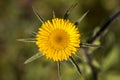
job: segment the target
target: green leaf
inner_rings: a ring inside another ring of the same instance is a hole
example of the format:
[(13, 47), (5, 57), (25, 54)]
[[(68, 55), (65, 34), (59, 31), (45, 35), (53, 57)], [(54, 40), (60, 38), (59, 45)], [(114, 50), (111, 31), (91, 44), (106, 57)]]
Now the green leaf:
[(69, 16), (71, 11), (73, 11), (71, 10), (77, 6), (77, 3), (76, 3), (74, 4), (68, 9), (64, 15), (64, 19), (68, 19)]
[(88, 13), (90, 11), (88, 11), (84, 13), (83, 16), (78, 19), (74, 24), (77, 25), (83, 20)]
[(70, 60), (71, 62), (75, 67), (81, 76), (81, 74), (82, 73), (78, 65), (72, 57), (70, 57)]
[(31, 62), (43, 56), (42, 54), (38, 53), (37, 53), (31, 57), (24, 62), (24, 64), (30, 63)]
[(55, 12), (53, 10), (53, 18), (55, 18)]
[(89, 47), (88, 51), (90, 51), (88, 52), (92, 54), (96, 49), (103, 47), (101, 46), (100, 37), (99, 37), (91, 44), (98, 45), (98, 47)]
[(38, 13), (34, 8), (32, 5), (32, 8), (36, 16), (40, 21), (40, 22), (44, 23), (45, 21), (44, 20)]
[(35, 43), (36, 41), (36, 39), (34, 38), (29, 38), (27, 39), (17, 39), (17, 41), (24, 42), (31, 42)]
[(119, 56), (119, 46), (114, 46), (113, 50), (112, 48), (109, 54), (103, 61), (103, 68), (106, 70), (110, 68), (111, 66), (115, 66), (118, 62), (120, 57)]
[(100, 45), (94, 44), (84, 43), (79, 44), (82, 46), (80, 47), (102, 47)]

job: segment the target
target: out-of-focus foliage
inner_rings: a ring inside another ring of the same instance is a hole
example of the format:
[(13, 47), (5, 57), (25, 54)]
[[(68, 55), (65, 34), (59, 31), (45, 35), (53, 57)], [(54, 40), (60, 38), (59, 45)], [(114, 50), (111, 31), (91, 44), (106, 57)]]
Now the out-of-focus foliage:
[[(56, 80), (58, 79), (57, 72), (57, 68), (56, 63), (45, 59), (45, 57), (42, 57), (30, 63), (25, 65), (23, 62), (34, 54), (38, 52), (37, 47), (34, 43), (27, 43), (17, 42), (16, 39), (20, 38), (24, 38), (35, 37), (32, 33), (32, 32), (36, 32), (38, 27), (40, 27), (41, 24), (34, 14), (31, 5), (32, 4), (39, 13), (39, 14), (45, 18), (45, 20), (53, 18), (52, 17), (52, 13), (54, 9), (57, 18), (58, 17), (63, 17), (64, 14), (70, 5), (77, 2), (78, 6), (72, 11), (70, 15), (70, 19), (74, 22), (87, 11), (89, 10), (89, 13), (79, 25), (79, 30), (81, 31), (82, 35), (82, 42), (86, 42), (95, 32), (96, 27), (100, 27), (113, 13), (120, 9), (120, 0), (0, 0), (0, 80)], [(94, 65), (98, 68), (99, 74), (99, 80), (120, 80), (120, 50), (120, 32), (119, 34), (120, 26), (120, 18), (118, 18), (118, 19), (112, 22), (110, 26), (106, 31), (95, 43), (100, 43), (101, 47), (95, 50), (91, 49), (89, 49), (93, 51), (90, 51), (93, 59)], [(76, 70), (71, 64), (67, 62), (63, 62), (61, 72), (62, 72), (62, 76), (64, 80), (79, 80), (84, 79), (78, 75), (80, 74), (77, 74)], [(83, 60), (83, 63), (79, 65), (80, 67), (83, 71), (84, 75), (83, 75), (86, 79), (90, 80), (91, 72), (89, 66), (87, 65), (84, 57), (82, 57), (84, 53), (81, 49), (78, 54)], [(76, 60), (79, 64), (80, 60), (76, 58)]]

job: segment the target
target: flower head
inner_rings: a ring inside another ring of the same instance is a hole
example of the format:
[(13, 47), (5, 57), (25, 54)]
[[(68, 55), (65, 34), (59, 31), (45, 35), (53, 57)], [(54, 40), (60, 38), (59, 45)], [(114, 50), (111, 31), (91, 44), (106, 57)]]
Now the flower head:
[(43, 23), (42, 25), (39, 29), (38, 34), (36, 36), (36, 41), (37, 39), (36, 43), (38, 47), (40, 52), (42, 52), (42, 54), (46, 56), (46, 57), (55, 61), (60, 61), (67, 60), (73, 53), (74, 55), (77, 50), (79, 46), (80, 48), (80, 35), (78, 29), (74, 24), (75, 23), (70, 22), (69, 20), (57, 18), (52, 19), (51, 21), (49, 20)]

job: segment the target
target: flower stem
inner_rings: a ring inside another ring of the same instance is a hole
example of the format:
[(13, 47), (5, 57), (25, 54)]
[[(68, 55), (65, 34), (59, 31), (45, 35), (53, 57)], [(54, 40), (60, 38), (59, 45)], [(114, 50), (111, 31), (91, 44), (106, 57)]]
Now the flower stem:
[(94, 36), (87, 42), (89, 43), (93, 43), (96, 39), (97, 38), (103, 33), (101, 32), (103, 32), (109, 27), (110, 23), (116, 19), (120, 14), (120, 11), (119, 11), (113, 15), (108, 21), (103, 24), (101, 28), (95, 35), (96, 36)]
[(86, 47), (84, 48), (83, 48), (85, 53), (84, 54), (87, 60), (87, 62), (91, 69), (92, 73), (93, 80), (98, 80), (98, 74), (93, 64), (92, 63), (92, 58), (90, 54), (88, 52), (88, 48)]
[[(103, 32), (107, 29), (111, 22), (112, 22), (120, 15), (120, 11), (119, 11), (113, 15), (108, 21), (104, 23), (100, 30), (94, 35), (96, 36), (93, 36), (89, 41), (88, 39), (88, 43), (90, 43), (90, 44), (94, 42)], [(85, 55), (87, 59), (87, 63), (88, 63), (92, 71), (93, 80), (98, 80), (98, 73), (95, 68), (93, 64), (92, 63), (92, 58), (88, 51), (88, 48), (84, 48)]]
[(58, 72), (58, 76), (59, 80), (62, 80), (61, 73), (61, 63), (59, 62), (57, 62)]

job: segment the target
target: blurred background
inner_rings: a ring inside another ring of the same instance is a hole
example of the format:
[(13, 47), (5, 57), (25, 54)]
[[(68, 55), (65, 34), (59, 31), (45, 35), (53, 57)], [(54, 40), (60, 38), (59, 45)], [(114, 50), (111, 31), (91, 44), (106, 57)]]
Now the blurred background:
[[(120, 9), (120, 0), (0, 0), (0, 80), (58, 80), (57, 71), (57, 67), (56, 62), (55, 62), (48, 60), (47, 61), (45, 57), (42, 57), (30, 63), (25, 65), (24, 62), (26, 60), (36, 53), (38, 52), (37, 46), (33, 43), (27, 43), (19, 42), (15, 39), (32, 38), (36, 37), (31, 33), (38, 31), (36, 30), (40, 27), (41, 23), (37, 18), (34, 13), (31, 7), (32, 4), (34, 7), (38, 12), (45, 20), (52, 19), (52, 13), (54, 9), (56, 17), (62, 18), (65, 12), (72, 4), (77, 2), (78, 4), (76, 8), (70, 13), (70, 20), (74, 22), (85, 13), (85, 12), (89, 10), (89, 13), (79, 25), (79, 29), (82, 34), (82, 42), (85, 42), (92, 37), (95, 32), (101, 27), (101, 25), (105, 23), (109, 18), (111, 16)], [(120, 80), (120, 27), (120, 17), (119, 17), (111, 23), (109, 27), (100, 37), (100, 38), (95, 41), (95, 44), (99, 44), (103, 47), (98, 48), (94, 48), (90, 49), (91, 55), (93, 59), (93, 64), (95, 65), (99, 72), (99, 80)], [(63, 80), (82, 80), (76, 70), (71, 63), (67, 62), (63, 62), (61, 67), (61, 71)], [(76, 58), (76, 60), (81, 69), (82, 69), (85, 80), (92, 80), (91, 77), (91, 71), (88, 65), (84, 62), (80, 63), (80, 59)], [(80, 57), (83, 56), (82, 59), (83, 61), (86, 60), (83, 55), (84, 53), (81, 48), (78, 54)]]

